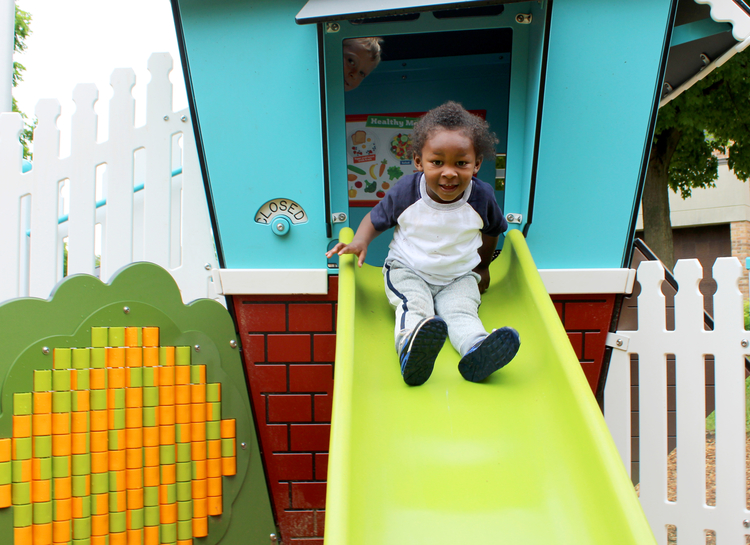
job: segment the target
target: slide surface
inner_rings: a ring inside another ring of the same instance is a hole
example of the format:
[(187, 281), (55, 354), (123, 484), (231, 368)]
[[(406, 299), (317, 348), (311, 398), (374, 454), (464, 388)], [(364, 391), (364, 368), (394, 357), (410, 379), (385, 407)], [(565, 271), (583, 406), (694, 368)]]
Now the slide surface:
[(325, 545), (502, 543), (515, 544), (647, 544), (656, 543), (599, 410), (554, 307), (542, 283), (521, 233), (510, 231), (501, 254), (491, 267), (492, 281), (479, 312), (487, 329), (511, 325), (520, 332), (521, 348), (515, 360), (481, 384), (466, 382), (457, 371), (458, 355), (447, 341), (430, 378), (423, 386), (409, 387), (402, 381), (393, 342), (393, 314), (384, 295), (381, 270), (371, 267), (356, 268), (352, 255), (341, 257), (337, 349), (325, 529)]

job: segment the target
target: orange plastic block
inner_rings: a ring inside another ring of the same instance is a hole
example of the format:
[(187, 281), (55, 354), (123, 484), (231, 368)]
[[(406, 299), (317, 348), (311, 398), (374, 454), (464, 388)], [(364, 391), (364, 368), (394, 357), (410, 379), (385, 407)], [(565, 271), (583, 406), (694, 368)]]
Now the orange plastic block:
[(109, 496), (108, 492), (103, 493), (95, 494), (91, 496), (91, 511), (92, 515), (101, 515), (109, 512)]
[(206, 537), (208, 533), (208, 526), (207, 517), (203, 517), (199, 518), (192, 518), (193, 533), (193, 537)]
[(71, 452), (71, 437), (69, 433), (64, 435), (52, 435), (52, 456), (70, 456)]
[(126, 451), (126, 469), (140, 469), (143, 465), (143, 452), (141, 448), (127, 448)]
[(32, 415), (32, 430), (34, 436), (46, 436), (51, 434), (52, 428), (52, 417), (51, 413), (41, 413)]
[(176, 545), (192, 545), (192, 539), (180, 540), (178, 539), (176, 543)]
[(223, 505), (222, 504), (222, 496), (208, 496), (208, 514), (211, 516), (217, 516), (222, 514)]
[(222, 496), (222, 477), (209, 477), (207, 480), (207, 493), (209, 498), (215, 496)]
[(126, 395), (125, 399), (126, 403), (126, 408), (139, 408), (143, 406), (143, 391), (141, 387), (130, 387), (125, 389)]
[(206, 366), (204, 365), (198, 365), (192, 367), (197, 368), (197, 372), (199, 376), (199, 379), (197, 383), (194, 382), (194, 384), (204, 384), (207, 382), (206, 379)]
[[(209, 458), (206, 462), (207, 473), (207, 477), (209, 478), (222, 477), (222, 467), (221, 458), (215, 458), (213, 459)], [(209, 491), (209, 495), (217, 495), (215, 494), (211, 494)]]
[[(175, 384), (175, 405), (187, 405), (191, 403), (191, 384)], [(178, 370), (186, 369), (186, 366), (180, 366), (175, 368)]]
[(92, 452), (90, 455), (91, 473), (104, 473), (109, 471), (109, 454), (107, 450), (102, 452)]
[(42, 524), (33, 524), (33, 545), (50, 545), (52, 542), (52, 522)]
[(143, 361), (143, 353), (141, 348), (130, 347), (125, 349), (126, 350), (125, 363), (126, 367), (131, 368), (142, 367)]
[(122, 532), (112, 533), (109, 534), (109, 545), (127, 545), (127, 535), (126, 530)]
[(143, 367), (155, 367), (159, 365), (159, 348), (155, 346), (153, 347), (146, 347), (145, 344), (142, 351), (143, 363)]
[(161, 484), (176, 484), (176, 464), (164, 464), (160, 466), (160, 480)]
[(98, 368), (96, 369), (90, 369), (89, 374), (90, 389), (95, 390), (106, 389), (106, 369)]
[(158, 465), (154, 466), (145, 466), (143, 469), (143, 481), (144, 487), (153, 486), (158, 486), (160, 483), (160, 469)]
[[(172, 364), (172, 366), (164, 366), (160, 367), (159, 372), (159, 386), (175, 386), (175, 368)], [(161, 397), (161, 391), (160, 394)]]
[(227, 419), (225, 420), (221, 420), (221, 438), (235, 438), (236, 434), (236, 419)]
[(51, 431), (52, 435), (62, 435), (69, 434), (71, 430), (70, 427), (70, 413), (65, 412), (63, 413), (51, 413), (51, 423), (52, 427)]
[(205, 403), (206, 399), (206, 389), (205, 384), (191, 384), (191, 403)]
[(72, 497), (72, 518), (82, 518), (85, 516), (89, 516), (84, 513), (84, 497)]
[(186, 385), (190, 384), (191, 374), (191, 369), (189, 365), (175, 366), (175, 385)]
[(109, 545), (109, 535), (94, 535), (92, 534), (90, 538), (90, 545)]
[(69, 543), (71, 539), (71, 523), (69, 519), (64, 520), (54, 521), (52, 523), (52, 537), (53, 543)]
[(121, 347), (114, 348), (110, 347), (106, 349), (106, 366), (109, 368), (120, 368), (124, 367), (125, 363), (125, 348), (119, 348)]
[(47, 480), (32, 480), (31, 485), (32, 502), (36, 503), (47, 502), (51, 501), (51, 482), (48, 478)]
[(125, 424), (126, 428), (130, 429), (137, 428), (141, 428), (143, 421), (143, 409), (139, 407), (135, 407), (131, 408), (125, 408)]
[(126, 490), (119, 490), (117, 491), (111, 491), (109, 495), (110, 495), (110, 512), (125, 512), (127, 509), (127, 494)]
[(159, 327), (142, 327), (142, 343), (144, 347), (159, 347)]
[(12, 485), (9, 483), (4, 485), (0, 485), (0, 508), (5, 508), (10, 507), (12, 503), (11, 488)]
[(31, 415), (13, 415), (13, 438), (22, 438), (31, 437), (31, 430), (32, 420)]
[(6, 462), (11, 460), (11, 438), (0, 438), (0, 462)]
[(90, 409), (90, 394), (89, 390), (81, 390), (72, 392), (72, 396), (74, 397), (75, 408), (76, 406), (75, 412), (88, 412)]
[(163, 366), (175, 366), (175, 346), (160, 346), (160, 364)]
[(187, 443), (191, 442), (192, 438), (192, 425), (188, 423), (189, 424), (175, 424), (175, 438), (176, 442), (183, 443)]
[[(175, 385), (160, 385), (159, 390), (159, 402), (160, 406), (170, 406), (175, 404)], [(165, 369), (163, 367), (162, 371)], [(161, 379), (161, 372), (160, 377)]]
[(108, 410), (93, 410), (89, 412), (90, 418), (90, 431), (93, 432), (104, 431), (108, 430)]
[(126, 448), (121, 450), (109, 450), (109, 468), (110, 472), (115, 471), (124, 471), (126, 468)]
[[(143, 533), (142, 529), (126, 529), (127, 539), (127, 545), (142, 545), (143, 541)], [(127, 523), (130, 527), (130, 513), (128, 513), (128, 518)]]
[(147, 526), (143, 528), (144, 532), (144, 540), (143, 545), (160, 545), (160, 541), (159, 526)]
[(141, 468), (136, 469), (126, 469), (126, 485), (128, 490), (137, 489), (142, 489), (143, 485), (143, 472)]
[(159, 425), (175, 425), (176, 413), (175, 405), (163, 405), (158, 407), (159, 411)]
[(192, 495), (193, 499), (202, 499), (207, 497), (207, 480), (202, 479), (200, 480), (193, 480), (191, 484), (192, 486)]
[(160, 504), (160, 520), (161, 524), (171, 524), (177, 522), (177, 502), (169, 504)]
[(206, 460), (206, 445), (205, 441), (193, 441), (191, 444), (191, 448), (192, 460)]
[(208, 453), (207, 455), (209, 459), (216, 459), (221, 458), (222, 454), (221, 453), (221, 439), (217, 439), (213, 440), (207, 440), (208, 448)]
[(101, 431), (91, 431), (89, 435), (90, 441), (90, 448), (91, 452), (104, 452), (108, 450), (108, 432), (103, 430)]
[(191, 426), (191, 433), (192, 441), (197, 442), (206, 442), (206, 426), (204, 422), (200, 422), (198, 423), (193, 423)]
[(51, 413), (51, 392), (33, 392), (33, 414)]
[(175, 404), (175, 423), (180, 424), (189, 424), (192, 422), (191, 418), (191, 414), (190, 404)]
[(191, 403), (191, 419), (193, 423), (205, 422), (206, 412), (206, 403)]
[(207, 498), (200, 499), (192, 499), (193, 509), (193, 518), (202, 518), (207, 516), (208, 512), (207, 502)]
[(55, 500), (62, 500), (71, 498), (71, 489), (72, 477), (63, 477), (59, 478), (53, 478), (53, 494)]
[(143, 508), (143, 487), (131, 489), (127, 489), (127, 508), (130, 510)]
[(31, 459), (31, 465), (32, 471), (31, 480), (43, 480), (49, 478), (42, 476), (43, 466), (44, 460), (48, 460), (47, 459), (35, 457)]
[(108, 438), (109, 446), (110, 450), (125, 450), (127, 447), (127, 437), (125, 428), (118, 430), (109, 430), (108, 434)]
[(159, 446), (150, 446), (146, 447), (143, 447), (143, 466), (158, 466), (160, 462), (160, 453)]
[(92, 545), (95, 545), (93, 540), (94, 536), (108, 536), (109, 532), (109, 517), (108, 512), (104, 512), (106, 513), (91, 516), (91, 525)]
[(28, 482), (32, 480), (33, 476), (33, 463), (31, 458), (26, 460), (16, 460), (15, 463), (20, 466), (20, 470), (21, 476), (20, 481), (15, 482)]
[(136, 327), (125, 327), (124, 334), (124, 343), (126, 347), (138, 347), (138, 334), (140, 328)]
[(89, 433), (89, 412), (72, 412), (70, 421), (71, 423), (71, 433)]
[(77, 390), (78, 388), (78, 375), (76, 371), (74, 370), (70, 370), (70, 389), (73, 390)]
[(32, 526), (28, 526), (24, 527), (14, 527), (14, 543), (27, 545), (32, 543), (33, 538), (32, 531)]
[(124, 388), (126, 385), (126, 368), (109, 368), (107, 373), (108, 377), (108, 389), (115, 389)]
[(126, 444), (127, 448), (141, 448), (143, 445), (143, 434), (141, 428), (126, 428)]
[(71, 454), (84, 454), (88, 453), (90, 449), (88, 439), (89, 433), (71, 433)]
[(159, 433), (159, 429), (158, 425), (153, 427), (144, 427), (142, 435), (143, 439), (143, 447), (152, 446), (157, 446), (160, 444), (159, 441), (160, 434)]
[(175, 443), (175, 425), (165, 425), (159, 426), (160, 434), (160, 445), (170, 445)]
[(71, 519), (72, 515), (72, 505), (73, 501), (70, 497), (66, 499), (62, 499), (54, 501), (54, 514), (53, 521), (67, 521)]

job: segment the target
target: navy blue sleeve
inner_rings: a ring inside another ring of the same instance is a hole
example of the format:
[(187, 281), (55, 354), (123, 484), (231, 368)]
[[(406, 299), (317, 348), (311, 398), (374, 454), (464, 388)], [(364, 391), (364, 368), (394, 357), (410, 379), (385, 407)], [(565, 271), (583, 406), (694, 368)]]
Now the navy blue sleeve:
[(484, 223), (481, 232), (489, 236), (498, 236), (507, 230), (508, 226), (507, 222), (502, 211), (497, 203), (493, 188), (487, 183), (477, 178), (473, 178), (473, 187), (468, 202), (481, 217)]
[(396, 225), (399, 217), (404, 210), (410, 206), (420, 198), (419, 186), (420, 172), (401, 177), (386, 193), (384, 198), (371, 210), (370, 215), (373, 225), (377, 231), (384, 231)]

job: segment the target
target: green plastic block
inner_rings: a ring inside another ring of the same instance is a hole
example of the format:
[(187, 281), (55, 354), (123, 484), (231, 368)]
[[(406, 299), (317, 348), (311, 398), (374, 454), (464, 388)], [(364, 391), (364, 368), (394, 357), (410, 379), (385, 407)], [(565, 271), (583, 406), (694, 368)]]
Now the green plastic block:
[(88, 369), (83, 369), (81, 370), (77, 370), (77, 379), (76, 390), (90, 390), (90, 375)]
[(191, 443), (176, 443), (176, 462), (188, 462), (192, 460)]
[(72, 457), (72, 461), (71, 466), (73, 475), (86, 475), (91, 473), (91, 465), (90, 454), (73, 454)]
[(125, 393), (125, 388), (110, 389), (109, 392), (113, 392), (108, 396), (108, 409), (124, 409), (125, 407), (126, 396)]
[(174, 445), (161, 445), (159, 449), (160, 459), (160, 464), (174, 464), (176, 461), (176, 450)]
[(32, 438), (14, 438), (13, 441), (15, 444), (14, 451), (15, 449), (15, 458), (18, 460), (29, 460), (32, 456)]
[(109, 493), (109, 472), (104, 473), (92, 473), (90, 478), (91, 480), (91, 493), (96, 494)]
[(109, 330), (108, 341), (110, 347), (124, 347), (125, 343), (125, 327), (110, 327)]
[(89, 475), (72, 475), (71, 480), (72, 496), (79, 497), (88, 496), (90, 491), (88, 486), (90, 477)]
[(86, 539), (90, 537), (91, 533), (91, 521), (89, 517), (81, 518), (73, 519), (72, 523), (73, 535), (73, 539)]
[(178, 481), (176, 484), (176, 493), (178, 502), (192, 500), (192, 481)]
[(127, 370), (129, 377), (129, 387), (143, 387), (143, 367), (134, 367)]
[(143, 387), (156, 387), (155, 380), (155, 371), (153, 367), (143, 367)]
[[(144, 386), (143, 391), (143, 407), (155, 407), (159, 405), (159, 388), (154, 386)], [(145, 372), (150, 370), (152, 373), (154, 369), (146, 368), (142, 370)]]
[(29, 392), (25, 393), (13, 393), (13, 414), (17, 416), (26, 415), (32, 414), (32, 394)]
[(12, 503), (14, 506), (19, 505), (23, 505), (31, 503), (31, 482), (16, 482), (11, 484), (11, 493)]
[(168, 347), (166, 346), (160, 346), (159, 349), (159, 365), (163, 366), (167, 366), (167, 351)]
[(217, 421), (221, 420), (221, 402), (208, 402), (207, 405), (207, 421)]
[(11, 461), (9, 461), (0, 463), (0, 485), (6, 485), (12, 483), (12, 465)]
[(225, 438), (221, 440), (221, 451), (222, 457), (228, 457), (235, 456), (236, 452), (235, 451), (235, 440), (232, 438)]
[(106, 347), (108, 342), (108, 328), (104, 327), (91, 327), (91, 345), (94, 347)]
[(143, 488), (144, 502), (144, 506), (159, 506), (159, 486), (147, 486)]
[(216, 440), (221, 439), (221, 424), (220, 420), (215, 420), (206, 422), (206, 440)]
[[(70, 412), (72, 406), (71, 395), (71, 391), (52, 391), (52, 412), (61, 413), (66, 412)], [(68, 387), (70, 383), (69, 376), (68, 376)], [(69, 373), (69, 371), (65, 371), (65, 372)]]
[(220, 383), (212, 383), (206, 385), (206, 401), (212, 403), (221, 402), (221, 387)]
[[(71, 394), (71, 410), (77, 412), (88, 412), (90, 408), (90, 390), (88, 390), (88, 383), (85, 388), (81, 388), (80, 383), (81, 381), (79, 376), (79, 391), (74, 394)], [(88, 370), (80, 371), (78, 373), (85, 374), (85, 381), (88, 382)], [(84, 402), (88, 398), (88, 403)], [(88, 417), (86, 421), (90, 421)]]
[(33, 375), (33, 387), (34, 391), (40, 392), (45, 391), (52, 391), (52, 370), (34, 370)]
[(71, 348), (55, 348), (53, 351), (53, 369), (71, 369)]
[(134, 509), (130, 510), (130, 528), (128, 529), (137, 530), (142, 529), (144, 525), (144, 508)]
[(142, 421), (144, 427), (152, 427), (157, 426), (157, 415), (158, 407), (144, 407), (142, 413)]
[(41, 458), (37, 456), (38, 460), (39, 468), (39, 476), (40, 480), (48, 480), (53, 477), (52, 472), (52, 458), (49, 457)]
[(191, 361), (191, 347), (187, 346), (179, 346), (175, 348), (175, 365), (190, 365)]
[(14, 527), (26, 527), (31, 525), (33, 521), (33, 510), (32, 505), (29, 503), (21, 505), (13, 504), (13, 509)]
[(33, 505), (33, 520), (34, 524), (44, 524), (52, 522), (52, 504), (51, 500), (46, 502), (35, 502)]
[(183, 481), (190, 481), (192, 478), (192, 462), (180, 462), (176, 464), (176, 481), (180, 482)]
[(53, 390), (58, 391), (65, 391), (71, 389), (71, 383), (70, 370), (66, 369), (54, 369), (52, 372), (52, 384)]
[(90, 390), (89, 396), (90, 406), (91, 410), (103, 410), (107, 409), (107, 390)]
[(177, 502), (176, 495), (176, 484), (167, 484), (165, 485), (161, 485), (161, 494), (166, 494), (166, 501), (162, 501), (161, 503), (169, 503), (169, 504)]
[(72, 350), (72, 369), (86, 369), (90, 367), (90, 348), (77, 348)]
[[(120, 496), (121, 492), (109, 491), (109, 512), (112, 513), (118, 512), (118, 499)], [(123, 508), (123, 512), (126, 510)]]
[[(73, 539), (72, 541), (72, 545), (90, 545), (91, 543), (91, 538), (89, 537), (90, 538)], [(108, 543), (108, 536), (104, 536), (107, 540), (106, 542)]]
[(192, 501), (183, 501), (181, 502), (177, 502), (177, 521), (186, 521), (192, 519)]
[(47, 458), (51, 456), (51, 436), (34, 436), (33, 439), (33, 453), (34, 457), (41, 458)]
[(192, 538), (192, 521), (184, 520), (178, 520), (177, 525), (177, 536), (178, 540), (188, 540)]
[(155, 506), (148, 506), (144, 507), (144, 526), (160, 526), (160, 509), (159, 504)]
[(201, 375), (199, 366), (192, 366), (191, 369), (191, 383), (197, 384), (201, 382)]
[(105, 348), (101, 348), (97, 347), (90, 350), (90, 364), (92, 368), (106, 368), (106, 352)]
[(119, 430), (108, 430), (108, 440), (109, 450), (121, 450), (128, 447), (126, 445), (120, 445), (120, 441), (119, 434), (116, 432)]
[(15, 483), (24, 482), (23, 474), (22, 474), (24, 466), (24, 461), (20, 460), (11, 460), (11, 472), (12, 482)]
[(111, 533), (117, 533), (126, 531), (126, 511), (121, 512), (110, 512), (109, 517), (109, 528)]
[(82, 513), (82, 518), (87, 518), (91, 516), (91, 496), (85, 496), (80, 498)]
[(120, 430), (125, 429), (126, 417), (125, 408), (116, 408), (114, 409), (110, 409), (110, 430)]
[(160, 529), (160, 539), (162, 544), (164, 545), (176, 543), (177, 539), (177, 523), (172, 523), (170, 524), (161, 524)]

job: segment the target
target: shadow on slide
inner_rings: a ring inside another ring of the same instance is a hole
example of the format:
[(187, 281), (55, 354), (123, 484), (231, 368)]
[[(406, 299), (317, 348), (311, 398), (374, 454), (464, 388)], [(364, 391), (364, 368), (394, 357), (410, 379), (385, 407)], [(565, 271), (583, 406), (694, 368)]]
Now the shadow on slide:
[[(325, 528), (325, 545), (504, 543), (518, 545), (547, 544), (656, 544), (654, 538), (577, 359), (520, 232), (509, 231), (501, 256), (491, 265), (492, 282), (479, 311), (487, 329), (510, 325), (520, 331), (521, 349), (512, 363), (479, 385), (465, 381), (457, 371), (458, 355), (446, 341), (431, 377), (422, 387), (408, 387), (402, 380), (393, 343), (393, 315), (384, 293), (381, 270), (366, 265), (358, 270), (352, 255), (340, 259), (338, 329)], [(352, 240), (349, 229), (340, 239)]]

